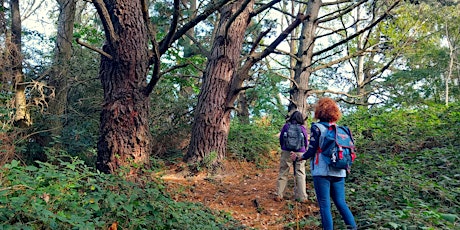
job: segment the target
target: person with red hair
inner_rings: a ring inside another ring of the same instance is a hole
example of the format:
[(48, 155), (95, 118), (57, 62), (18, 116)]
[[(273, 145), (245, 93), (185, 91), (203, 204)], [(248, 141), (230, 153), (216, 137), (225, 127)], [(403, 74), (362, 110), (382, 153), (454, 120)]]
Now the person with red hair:
[[(304, 154), (299, 157), (298, 154), (292, 152), (290, 156), (293, 161), (299, 161), (311, 159), (311, 173), (313, 177), (313, 181), (318, 204), (320, 209), (322, 228), (325, 230), (333, 230), (333, 223), (331, 209), (331, 198), (341, 215), (348, 229), (358, 229), (353, 215), (345, 201), (345, 185), (346, 169), (337, 169), (332, 167), (327, 164), (322, 154), (316, 154), (319, 148), (319, 139), (321, 135), (321, 131), (316, 125), (312, 125), (309, 142), (308, 149)], [(315, 109), (314, 117), (319, 120), (320, 125), (322, 123), (328, 125), (334, 124), (341, 119), (342, 114), (337, 104), (333, 99), (325, 97), (320, 99), (317, 103)]]

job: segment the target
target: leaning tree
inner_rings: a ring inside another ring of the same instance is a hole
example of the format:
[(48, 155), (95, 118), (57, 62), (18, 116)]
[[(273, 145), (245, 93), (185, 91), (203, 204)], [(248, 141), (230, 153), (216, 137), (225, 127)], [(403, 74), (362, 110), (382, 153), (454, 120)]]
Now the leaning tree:
[(252, 42), (250, 52), (245, 56), (240, 55), (245, 37), (246, 30), (252, 18), (280, 1), (275, 1), (262, 5), (254, 10), (253, 6), (254, 2), (250, 0), (239, 0), (221, 9), (221, 19), (218, 26), (216, 36), (203, 78), (203, 82), (196, 107), (191, 139), (187, 153), (183, 159), (190, 163), (210, 162), (213, 166), (218, 166), (225, 156), (230, 125), (230, 118), (231, 112), (234, 108), (234, 102), (238, 99), (238, 95), (247, 88), (242, 84), (250, 78), (250, 71), (254, 65), (273, 52), (278, 45), (287, 38), (289, 34), (310, 16), (299, 13), (294, 21), (289, 25), (267, 46), (263, 49), (256, 49), (269, 31), (264, 31)]

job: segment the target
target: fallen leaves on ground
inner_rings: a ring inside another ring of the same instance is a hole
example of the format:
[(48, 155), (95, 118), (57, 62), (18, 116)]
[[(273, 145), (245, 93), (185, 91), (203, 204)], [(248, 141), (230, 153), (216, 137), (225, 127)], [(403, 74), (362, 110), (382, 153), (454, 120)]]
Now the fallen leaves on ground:
[[(276, 183), (278, 172), (278, 162), (274, 160), (268, 163), (267, 167), (263, 169), (258, 168), (252, 163), (228, 160), (226, 160), (222, 171), (215, 175), (209, 175), (202, 173), (193, 176), (189, 176), (183, 171), (184, 165), (175, 165), (170, 167), (162, 176), (167, 185), (167, 189), (176, 201), (198, 202), (212, 209), (229, 212), (236, 219), (246, 226), (258, 229), (283, 229), (289, 224), (292, 229), (297, 229), (297, 225), (302, 218), (315, 214), (317, 216), (318, 208), (313, 199), (307, 203), (299, 203), (294, 201), (293, 194), (293, 175), (285, 193), (285, 200), (280, 202), (274, 200), (276, 188)], [(307, 192), (312, 195), (312, 187), (311, 183), (307, 183)], [(301, 229), (320, 229), (316, 226), (308, 226)]]

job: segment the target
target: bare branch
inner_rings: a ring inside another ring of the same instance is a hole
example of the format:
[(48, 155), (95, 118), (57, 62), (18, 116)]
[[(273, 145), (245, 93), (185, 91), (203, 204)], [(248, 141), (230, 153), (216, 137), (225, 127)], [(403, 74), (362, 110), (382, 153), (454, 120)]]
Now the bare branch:
[(103, 26), (105, 31), (106, 38), (108, 42), (112, 49), (114, 49), (119, 39), (117, 34), (116, 34), (108, 11), (102, 0), (93, 0), (92, 2), (96, 9), (102, 21)]
[(201, 44), (195, 37), (191, 36), (187, 33), (184, 35), (187, 36), (197, 47), (198, 45), (198, 48), (203, 55), (209, 58), (210, 54), (210, 52), (203, 46)]
[(352, 0), (338, 0), (340, 1), (330, 2), (325, 2), (325, 3), (323, 2), (321, 6), (324, 6), (337, 5), (345, 3), (350, 3), (354, 1)]
[(242, 87), (235, 90), (236, 93), (238, 93), (242, 91), (244, 91), (248, 89), (255, 88), (255, 86), (244, 86), (246, 87)]
[(241, 69), (245, 71), (248, 69), (258, 61), (264, 58), (270, 54), (274, 52), (275, 48), (283, 41), (284, 41), (289, 34), (299, 25), (305, 20), (310, 17), (309, 16), (309, 15), (298, 14), (297, 18), (271, 43), (268, 47), (261, 52), (250, 56), (245, 63)]
[(171, 72), (177, 69), (183, 68), (189, 65), (190, 65), (190, 63), (186, 63), (184, 64), (178, 65), (172, 66), (174, 67), (169, 68), (161, 73), (160, 75), (162, 76), (167, 73)]
[(282, 0), (272, 0), (272, 1), (268, 3), (263, 5), (259, 8), (258, 8), (252, 13), (251, 17), (252, 17), (264, 11), (269, 8), (272, 8), (273, 6), (274, 5), (281, 1)]
[(398, 54), (395, 54), (391, 60), (381, 68), (369, 77), (368, 77), (366, 81), (363, 82), (364, 85), (366, 85), (375, 80), (377, 76), (381, 75), (386, 70), (390, 68), (391, 64), (395, 61)]
[[(142, 0), (141, 2), (143, 18), (145, 23), (146, 23), (149, 40), (150, 40), (154, 48), (153, 49), (153, 50), (158, 49), (155, 47), (158, 47), (158, 43), (157, 43), (154, 29), (153, 25), (149, 17), (148, 6), (148, 0)], [(153, 55), (151, 51), (149, 54), (149, 55), (151, 59)], [(149, 64), (151, 64), (155, 61), (150, 60), (151, 63)]]
[(365, 95), (365, 93), (358, 95), (350, 94), (346, 92), (340, 91), (331, 90), (327, 89), (328, 90), (311, 90), (310, 93), (313, 94), (317, 94), (330, 93), (334, 94), (341, 95), (345, 96), (349, 98), (359, 98)]
[(259, 36), (255, 39), (253, 43), (250, 51), (249, 54), (250, 56), (255, 51), (257, 46), (260, 42), (271, 30), (271, 28), (268, 29), (259, 34)]
[(101, 54), (102, 55), (110, 59), (111, 60), (113, 60), (113, 57), (109, 54), (104, 51), (103, 50), (86, 43), (80, 40), (82, 39), (78, 38), (77, 37), (76, 42), (79, 44), (89, 49)]
[(344, 44), (358, 36), (368, 30), (369, 30), (375, 26), (381, 21), (386, 18), (389, 14), (391, 10), (399, 4), (400, 0), (396, 1), (395, 1), (393, 5), (388, 8), (382, 16), (366, 27), (352, 35), (328, 47), (322, 50), (313, 53), (313, 56), (315, 56), (331, 50), (339, 46)]
[(312, 72), (318, 71), (318, 70), (327, 68), (335, 64), (337, 64), (350, 59), (356, 57), (360, 56), (365, 53), (372, 52), (369, 48), (365, 50), (361, 50), (343, 57), (337, 59), (322, 65), (312, 68)]
[(277, 76), (288, 80), (295, 85), (295, 87), (300, 89), (299, 85), (297, 83), (294, 79), (291, 78), (280, 74), (276, 72), (272, 73), (275, 74)]
[(171, 26), (169, 29), (168, 33), (164, 39), (162, 41), (160, 46), (159, 51), (161, 54), (165, 53), (166, 51), (169, 47), (172, 41), (173, 36), (176, 31), (178, 25), (179, 11), (180, 11), (179, 6), (180, 3), (179, 0), (174, 0), (174, 4), (173, 17), (171, 22)]
[[(276, 7), (271, 6), (270, 8), (275, 10), (281, 13), (282, 15), (289, 16), (292, 18), (295, 18), (296, 16), (290, 13)], [(260, 13), (259, 11), (257, 14)], [(256, 13), (253, 14), (256, 15)]]
[[(277, 54), (289, 56), (289, 57), (299, 61), (301, 59), (298, 57), (294, 54), (287, 51), (282, 50), (278, 49), (276, 49), (271, 53)], [(270, 45), (260, 44), (260, 46), (264, 47), (268, 47)]]
[[(335, 11), (325, 15), (317, 19), (317, 24), (322, 23), (336, 19), (348, 13), (357, 7), (368, 1), (366, 0), (362, 0), (354, 4), (348, 6), (344, 9)], [(336, 14), (337, 12), (341, 12), (337, 14)], [(331, 15), (333, 16), (330, 16)]]
[(155, 86), (158, 82), (161, 76), (160, 73), (161, 64), (160, 59), (160, 54), (158, 48), (158, 46), (154, 46), (153, 65), (152, 77), (149, 83), (145, 89), (144, 92), (145, 95), (149, 95), (152, 91)]
[[(194, 18), (188, 22), (176, 31), (173, 36), (169, 43), (170, 44), (171, 44), (177, 40), (185, 34), (200, 22), (206, 19), (206, 18), (217, 10), (221, 8), (223, 5), (228, 4), (235, 2), (235, 0), (227, 1), (229, 0), (221, 0), (211, 5), (206, 9), (203, 12), (203, 13)], [(163, 40), (161, 41), (160, 42), (160, 46), (163, 47), (163, 43), (167, 41)]]

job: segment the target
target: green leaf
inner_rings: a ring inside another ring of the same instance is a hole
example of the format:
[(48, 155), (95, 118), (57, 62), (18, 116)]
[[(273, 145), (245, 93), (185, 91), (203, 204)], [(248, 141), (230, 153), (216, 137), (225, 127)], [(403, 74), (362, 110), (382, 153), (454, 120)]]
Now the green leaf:
[(454, 223), (457, 218), (458, 220), (458, 216), (454, 214), (444, 213), (445, 214), (441, 214), (442, 219), (446, 220), (450, 222)]
[(38, 168), (34, 166), (28, 166), (24, 169), (28, 171), (32, 171), (33, 172), (38, 170)]
[(397, 229), (399, 226), (399, 225), (393, 222), (389, 222), (388, 225), (390, 225), (393, 229)]
[(19, 163), (19, 161), (15, 160), (13, 160), (10, 165), (11, 165), (11, 169), (12, 168), (18, 167)]

